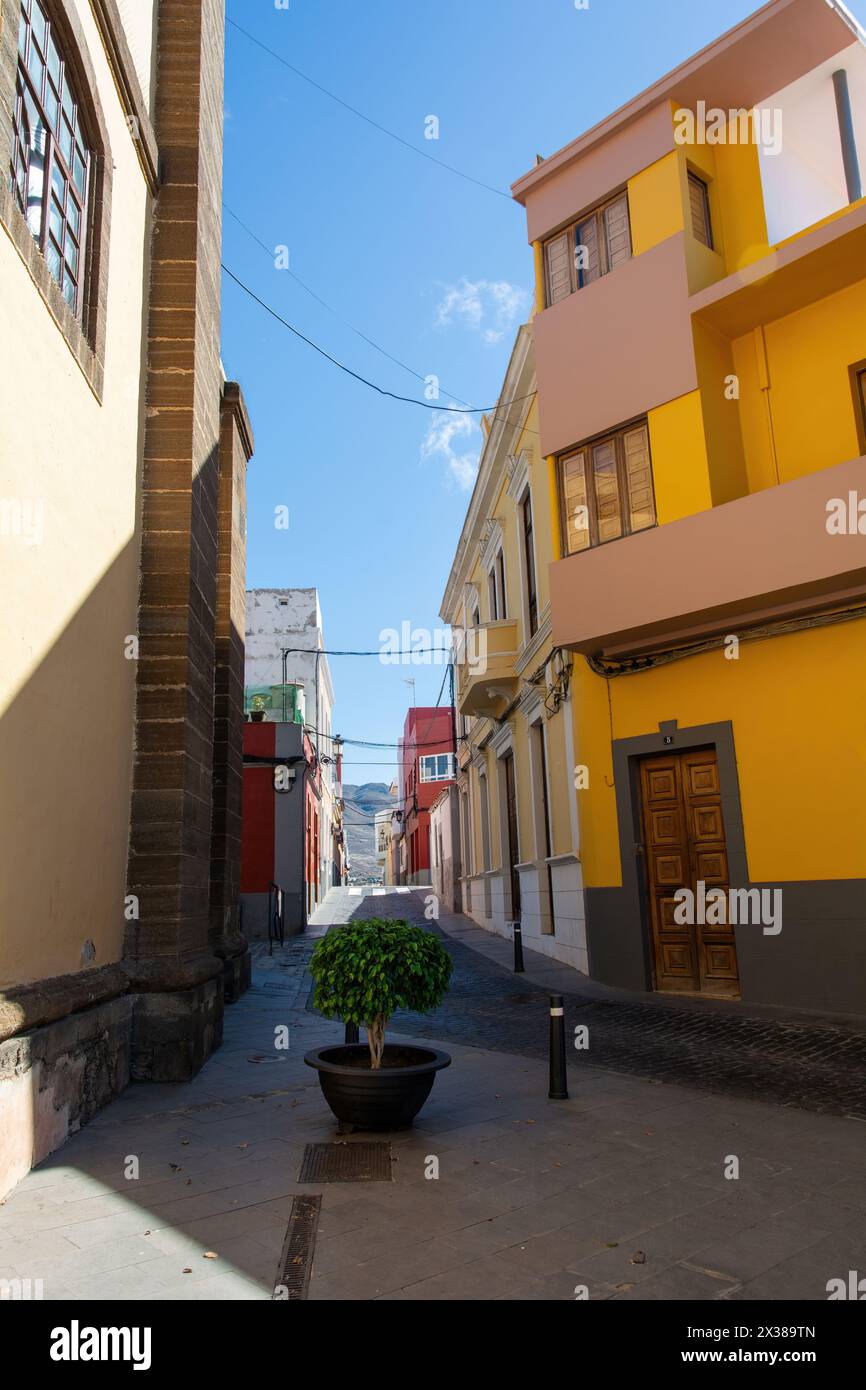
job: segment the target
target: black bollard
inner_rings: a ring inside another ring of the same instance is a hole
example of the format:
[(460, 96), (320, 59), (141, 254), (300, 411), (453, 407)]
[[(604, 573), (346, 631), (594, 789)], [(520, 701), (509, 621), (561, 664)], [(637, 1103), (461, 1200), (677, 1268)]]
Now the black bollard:
[(562, 994), (550, 994), (549, 1052), (550, 1050), (549, 1069), (550, 1084), (548, 1095), (549, 1099), (568, 1099), (566, 1071), (566, 1049), (563, 998)]
[(355, 1044), (359, 1043), (359, 1029), (357, 1024), (353, 1023), (345, 1023), (345, 1034), (344, 1041), (346, 1045)]
[(522, 932), (520, 922), (513, 922), (513, 929), (514, 951), (514, 973), (524, 973), (524, 966), (522, 940)]

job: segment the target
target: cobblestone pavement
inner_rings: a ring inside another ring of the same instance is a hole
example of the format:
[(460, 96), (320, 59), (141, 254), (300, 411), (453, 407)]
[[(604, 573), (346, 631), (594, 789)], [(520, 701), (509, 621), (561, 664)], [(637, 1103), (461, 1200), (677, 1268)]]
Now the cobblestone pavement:
[[(711, 1006), (594, 998), (583, 989), (583, 976), (563, 966), (556, 972), (553, 987), (566, 995), (566, 1016), (569, 1034), (579, 1024), (589, 1029), (587, 1052), (570, 1051), (569, 1060), (575, 1069), (586, 1063), (659, 1081), (691, 1085), (735, 1096), (750, 1096), (781, 1104), (866, 1120), (866, 1032), (830, 1023), (751, 1015), (740, 1006), (719, 1013)], [(407, 1033), (540, 1058), (547, 1056), (548, 993), (526, 977), (517, 976), (449, 934), (456, 928), (465, 931), (466, 920), (442, 915), (439, 927), (425, 920), (425, 891), (381, 893), (366, 889), (363, 896), (346, 889), (329, 895), (327, 920), (334, 921), (363, 916), (404, 917), (437, 931), (455, 963), (451, 986), (441, 1006), (432, 1015), (397, 1014), (394, 1025)], [(488, 936), (478, 928), (471, 936)], [(527, 967), (534, 953), (526, 951)]]

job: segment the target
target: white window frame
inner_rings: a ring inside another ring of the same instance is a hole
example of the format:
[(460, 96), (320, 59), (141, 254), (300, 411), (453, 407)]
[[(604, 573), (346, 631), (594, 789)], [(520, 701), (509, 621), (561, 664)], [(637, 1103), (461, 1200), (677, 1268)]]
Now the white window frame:
[(490, 621), (503, 621), (507, 619), (507, 582), (504, 546), (500, 544), (497, 548), (487, 569), (487, 578), (488, 604), (492, 592), (494, 597), (495, 613), (491, 607)]
[[(454, 754), (449, 752), (445, 754), (419, 755), (419, 782), (426, 783), (454, 780), (456, 773), (454, 762)], [(433, 759), (437, 760), (442, 757), (446, 758), (448, 769), (444, 775), (440, 775), (437, 768), (436, 775), (431, 776), (426, 775), (425, 764)]]

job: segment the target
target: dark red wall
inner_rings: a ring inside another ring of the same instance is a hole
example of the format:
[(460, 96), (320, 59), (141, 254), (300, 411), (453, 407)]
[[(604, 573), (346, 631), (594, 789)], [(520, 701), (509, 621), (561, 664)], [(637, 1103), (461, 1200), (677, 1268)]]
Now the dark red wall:
[[(275, 814), (274, 772), (272, 766), (252, 767), (244, 765), (243, 780), (241, 853), (241, 893), (267, 892), (270, 883), (274, 878)], [(244, 754), (273, 757), (275, 753), (275, 724), (262, 723), (244, 723)]]

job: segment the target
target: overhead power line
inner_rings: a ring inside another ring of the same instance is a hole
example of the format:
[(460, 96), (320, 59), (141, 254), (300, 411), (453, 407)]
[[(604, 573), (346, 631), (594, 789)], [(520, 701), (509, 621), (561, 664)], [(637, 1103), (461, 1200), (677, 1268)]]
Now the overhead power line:
[[(289, 276), (312, 298), (361, 339), (387, 359), (423, 383), (427, 382), (427, 377), (391, 353), (345, 318), (297, 275), (291, 268), (287, 267)], [(274, 248), (269, 247), (253, 229), (247, 225), (223, 199), (223, 208), (229, 215), (266, 254), (273, 265)], [(439, 382), (439, 390), (451, 399), (466, 407), (470, 404), (447, 389)]]
[(367, 115), (310, 77), (233, 20), (227, 19), (229, 25), (299, 78), (367, 124), (421, 157), (456, 176), (504, 199), (513, 204), (512, 194), (497, 188), (437, 158), (429, 152), (412, 143)]
[[(350, 738), (340, 735), (334, 735), (322, 732), (310, 725), (306, 725), (307, 730), (317, 734), (321, 738), (332, 742), (339, 741), (342, 745), (367, 747), (377, 749), (402, 749), (405, 745), (401, 743), (380, 742)], [(429, 748), (443, 746), (452, 747), (452, 741), (449, 737), (447, 740), (424, 741), (424, 747)], [(458, 735), (458, 740), (465, 739), (465, 735)]]
[[(428, 377), (397, 357), (345, 318), (293, 271), (286, 267), (289, 276), (313, 299), (353, 333), (387, 359), (426, 385)], [(273, 265), (275, 248), (271, 247), (222, 199), (223, 209), (251, 239), (259, 246)], [(461, 405), (469, 407), (470, 403), (449, 390), (440, 381), (437, 386), (440, 392)], [(516, 428), (518, 424), (497, 413), (492, 418), (494, 422), (506, 423)], [(540, 432), (524, 423), (522, 431), (540, 437)], [(502, 407), (496, 405), (497, 412)]]
[(407, 403), (438, 412), (465, 414), (487, 414), (531, 398), (535, 392), (490, 406), (480, 407), (460, 407), (436, 404), (432, 402), (402, 395), (380, 386), (351, 369), (300, 331), (261, 298), (222, 262), (222, 270), (255, 302), (286, 329), (343, 372), (380, 395), (403, 403)]

